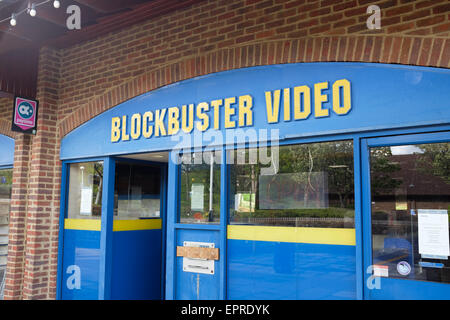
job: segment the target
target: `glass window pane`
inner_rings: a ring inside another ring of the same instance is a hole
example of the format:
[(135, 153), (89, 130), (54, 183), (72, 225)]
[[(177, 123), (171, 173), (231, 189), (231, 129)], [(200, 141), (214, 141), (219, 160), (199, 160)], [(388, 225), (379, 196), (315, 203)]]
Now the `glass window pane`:
[(0, 300), (3, 299), (3, 293), (1, 285), (4, 285), (8, 250), (9, 219), (10, 211), (11, 194), (12, 180), (12, 169), (4, 169), (0, 171)]
[(229, 224), (235, 224), (310, 227), (350, 228), (354, 226), (354, 200), (353, 145), (352, 141), (329, 142), (284, 146), (274, 148), (240, 149), (229, 152), (227, 161), (234, 164), (229, 165), (229, 211)]
[(101, 215), (102, 200), (103, 170), (103, 162), (87, 162), (70, 164), (69, 170), (70, 170), (68, 201), (68, 210), (67, 217), (73, 219), (100, 219)]
[(209, 152), (185, 154), (181, 158), (179, 187), (180, 193), (180, 223), (219, 223), (220, 219), (220, 151), (214, 152)]
[(156, 218), (160, 218), (160, 200), (161, 168), (147, 165), (116, 162), (115, 179), (114, 202), (114, 219), (131, 219)]
[(12, 169), (2, 169), (4, 170), (0, 170), (0, 217), (5, 217), (3, 216), (9, 217), (10, 205), (11, 194), (12, 180)]
[(370, 158), (371, 174), (371, 193), (372, 243), (374, 271), (391, 278), (400, 278), (450, 283), (450, 264), (448, 259), (450, 242), (449, 237), (449, 221), (448, 214), (450, 207), (450, 143), (435, 143), (431, 144), (408, 145), (371, 148)]

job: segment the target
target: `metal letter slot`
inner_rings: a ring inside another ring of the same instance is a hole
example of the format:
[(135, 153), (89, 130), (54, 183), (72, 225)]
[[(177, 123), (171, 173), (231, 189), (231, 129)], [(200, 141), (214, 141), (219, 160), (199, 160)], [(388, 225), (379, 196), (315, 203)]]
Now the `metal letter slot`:
[(219, 249), (214, 247), (214, 243), (210, 243), (194, 242), (185, 241), (182, 246), (177, 246), (177, 257), (183, 257), (183, 271), (188, 272), (200, 273), (205, 274), (214, 274), (214, 266), (215, 260), (219, 260)]

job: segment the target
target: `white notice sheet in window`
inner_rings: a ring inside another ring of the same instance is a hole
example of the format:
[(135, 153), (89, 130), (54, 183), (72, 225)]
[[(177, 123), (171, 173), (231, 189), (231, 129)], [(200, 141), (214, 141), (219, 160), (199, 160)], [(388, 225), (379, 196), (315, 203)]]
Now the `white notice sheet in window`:
[(193, 185), (192, 183), (191, 196), (191, 210), (194, 210), (203, 211), (204, 207), (203, 202), (204, 204), (204, 185), (195, 183)]
[(430, 255), (443, 257), (447, 257), (450, 255), (449, 240), (449, 223), (447, 210), (418, 209), (418, 227), (419, 249), (419, 253), (422, 255)]
[(81, 190), (80, 210), (80, 214), (83, 215), (92, 215), (92, 201), (93, 191), (91, 187), (83, 187)]

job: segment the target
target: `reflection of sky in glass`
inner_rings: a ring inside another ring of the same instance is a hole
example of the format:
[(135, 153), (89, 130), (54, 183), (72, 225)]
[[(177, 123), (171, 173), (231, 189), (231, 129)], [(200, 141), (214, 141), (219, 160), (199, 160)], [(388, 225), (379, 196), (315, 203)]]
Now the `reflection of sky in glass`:
[(414, 145), (404, 145), (402, 146), (393, 146), (389, 147), (391, 148), (392, 155), (407, 155), (417, 153), (423, 153), (424, 151), (418, 147)]

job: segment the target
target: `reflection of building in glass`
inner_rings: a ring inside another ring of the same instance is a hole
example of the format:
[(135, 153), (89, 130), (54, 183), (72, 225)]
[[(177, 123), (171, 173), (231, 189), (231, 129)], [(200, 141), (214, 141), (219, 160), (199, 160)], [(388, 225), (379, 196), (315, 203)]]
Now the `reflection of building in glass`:
[(286, 173), (274, 175), (259, 175), (259, 201), (260, 209), (295, 209), (328, 208), (328, 193), (327, 172), (296, 172), (294, 173)]
[[(445, 144), (439, 144), (412, 146), (406, 146), (402, 149), (398, 147), (396, 154), (383, 156), (374, 156), (375, 152), (372, 152), (372, 163), (383, 163), (383, 165), (372, 170), (372, 186), (375, 196), (374, 210), (409, 210), (413, 209), (426, 208), (430, 205), (447, 209), (447, 206), (450, 201), (450, 166), (448, 160), (449, 149)], [(398, 150), (410, 150), (400, 152)]]

